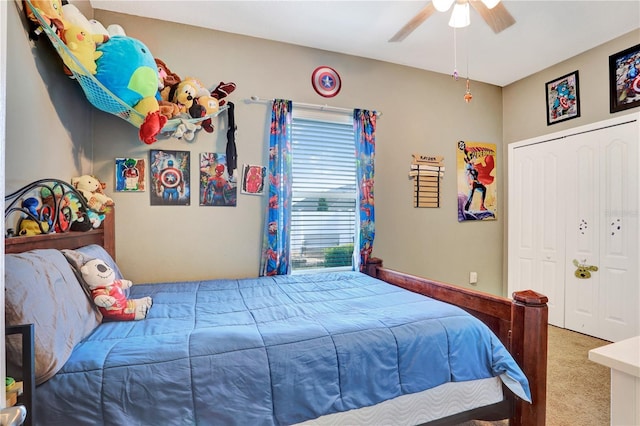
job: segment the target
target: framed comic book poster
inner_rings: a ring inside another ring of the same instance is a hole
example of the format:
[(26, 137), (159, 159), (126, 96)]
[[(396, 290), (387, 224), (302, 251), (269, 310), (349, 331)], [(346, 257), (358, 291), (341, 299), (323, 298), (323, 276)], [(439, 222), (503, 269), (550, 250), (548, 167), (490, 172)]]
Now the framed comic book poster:
[(180, 205), (185, 206), (190, 204), (190, 151), (155, 150), (150, 150), (150, 205)]
[(458, 141), (457, 146), (456, 166), (458, 197), (458, 221), (496, 220), (497, 209), (496, 156), (496, 144), (490, 143)]
[(609, 57), (610, 112), (613, 113), (640, 106), (640, 44), (634, 46), (614, 54)]
[(546, 90), (547, 114), (547, 125), (551, 125), (563, 121), (575, 118), (580, 117), (579, 80), (579, 73), (577, 70), (551, 81), (547, 82), (545, 86)]
[(266, 172), (266, 167), (257, 165), (252, 165), (244, 164), (242, 174), (242, 186), (241, 191), (243, 194), (260, 195), (264, 193), (264, 183)]
[(146, 163), (145, 159), (137, 158), (115, 158), (115, 190), (123, 192), (145, 192), (145, 183)]
[(226, 154), (222, 153), (205, 152), (200, 154), (200, 183), (199, 206), (236, 206), (237, 202), (237, 183), (234, 175), (229, 175), (227, 167)]

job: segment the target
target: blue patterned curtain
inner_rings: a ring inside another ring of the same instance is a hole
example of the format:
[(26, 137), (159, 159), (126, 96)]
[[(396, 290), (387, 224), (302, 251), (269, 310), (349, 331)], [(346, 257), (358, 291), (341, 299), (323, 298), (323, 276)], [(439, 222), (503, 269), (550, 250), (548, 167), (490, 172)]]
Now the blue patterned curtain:
[(291, 217), (290, 204), (292, 195), (291, 186), (291, 118), (292, 102), (288, 100), (274, 100), (272, 107), (269, 154), (269, 197), (266, 216), (263, 243), (260, 276), (284, 275), (290, 273), (290, 259), (289, 236)]
[(376, 128), (376, 112), (356, 109), (354, 113), (354, 128), (356, 152), (357, 176), (359, 191), (359, 209), (360, 213), (359, 224), (359, 239), (360, 243), (359, 252), (359, 271), (364, 271), (367, 262), (371, 255), (375, 234), (374, 187), (375, 132)]

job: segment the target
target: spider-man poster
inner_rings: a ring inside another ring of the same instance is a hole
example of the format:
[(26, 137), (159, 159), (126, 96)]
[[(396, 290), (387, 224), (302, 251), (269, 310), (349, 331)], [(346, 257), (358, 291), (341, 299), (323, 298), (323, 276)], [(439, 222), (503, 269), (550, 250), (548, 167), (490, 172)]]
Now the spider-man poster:
[(150, 150), (151, 188), (151, 205), (190, 205), (190, 151)]
[(200, 153), (200, 206), (236, 206), (237, 200), (237, 183), (234, 175), (229, 175), (226, 166), (226, 154), (220, 153)]
[(457, 145), (458, 218), (459, 222), (471, 220), (496, 220), (497, 207), (496, 158), (496, 144), (459, 141)]

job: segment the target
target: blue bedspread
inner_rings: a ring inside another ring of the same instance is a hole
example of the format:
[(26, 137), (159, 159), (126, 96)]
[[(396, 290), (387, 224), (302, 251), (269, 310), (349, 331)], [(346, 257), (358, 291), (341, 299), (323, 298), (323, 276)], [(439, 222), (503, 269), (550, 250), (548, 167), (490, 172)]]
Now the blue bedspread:
[(509, 385), (524, 399), (530, 399), (527, 379), (500, 342), (485, 325), (459, 308), (412, 293), (356, 272), (268, 277), (269, 278), (137, 285), (131, 289), (130, 298), (152, 295), (154, 302), (147, 319), (141, 321), (104, 323), (76, 347), (62, 370), (36, 389), (36, 416), (42, 424), (141, 425), (207, 425), (211, 424), (264, 425), (292, 424), (330, 413), (371, 405), (404, 394), (425, 390), (450, 381), (465, 381), (507, 374)]

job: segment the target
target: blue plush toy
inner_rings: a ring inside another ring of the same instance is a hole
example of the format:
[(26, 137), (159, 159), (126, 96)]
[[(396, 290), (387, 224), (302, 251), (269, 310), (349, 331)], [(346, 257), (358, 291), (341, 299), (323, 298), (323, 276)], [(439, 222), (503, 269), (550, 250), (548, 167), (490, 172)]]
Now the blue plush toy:
[(106, 42), (98, 46), (97, 50), (103, 54), (96, 60), (97, 70), (95, 77), (99, 81), (116, 96), (141, 114), (145, 119), (140, 123), (134, 122), (140, 129), (139, 135), (141, 140), (148, 144), (157, 141), (155, 137), (166, 123), (168, 119), (159, 113), (159, 105), (155, 96), (158, 88), (158, 72), (154, 58), (147, 46), (138, 40), (127, 36), (113, 36)]

